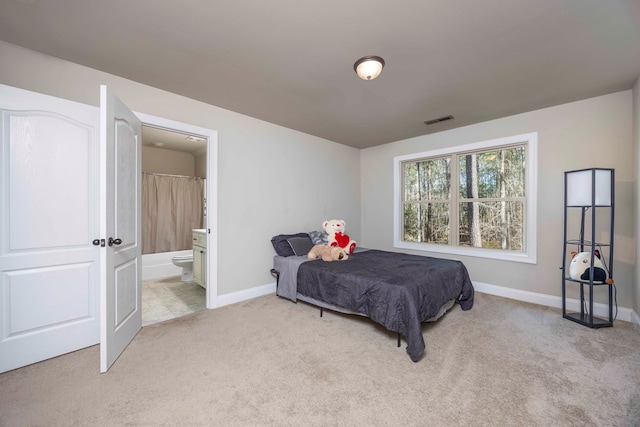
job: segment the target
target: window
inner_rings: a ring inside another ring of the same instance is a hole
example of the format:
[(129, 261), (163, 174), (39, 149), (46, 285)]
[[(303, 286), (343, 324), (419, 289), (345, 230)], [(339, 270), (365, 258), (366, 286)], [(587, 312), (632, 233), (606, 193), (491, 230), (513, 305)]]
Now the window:
[(394, 246), (401, 248), (492, 258), (532, 263), (536, 262), (536, 241), (535, 237), (537, 145), (537, 134), (533, 133), (428, 152), (401, 156), (394, 158), (395, 176), (395, 221)]

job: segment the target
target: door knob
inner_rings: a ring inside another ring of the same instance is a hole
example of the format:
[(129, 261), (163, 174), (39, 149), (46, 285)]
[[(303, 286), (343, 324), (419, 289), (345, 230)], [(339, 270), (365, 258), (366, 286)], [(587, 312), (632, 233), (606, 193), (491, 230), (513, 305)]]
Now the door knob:
[(120, 245), (122, 242), (122, 240), (118, 238), (114, 239), (111, 236), (108, 241), (108, 245), (111, 246), (116, 245)]
[(105, 245), (105, 240), (103, 239), (94, 239), (92, 242), (93, 245), (95, 246), (99, 246), (104, 247)]

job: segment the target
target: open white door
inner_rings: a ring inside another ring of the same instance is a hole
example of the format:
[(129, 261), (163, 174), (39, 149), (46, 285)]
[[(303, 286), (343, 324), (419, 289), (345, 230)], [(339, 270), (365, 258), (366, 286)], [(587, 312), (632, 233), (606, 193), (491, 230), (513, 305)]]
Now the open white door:
[(105, 86), (101, 86), (100, 118), (101, 166), (101, 205), (103, 209), (101, 217), (101, 232), (104, 248), (101, 248), (101, 281), (100, 366), (101, 372), (106, 372), (136, 335), (142, 327), (141, 284), (141, 221), (140, 216), (141, 184), (141, 121)]

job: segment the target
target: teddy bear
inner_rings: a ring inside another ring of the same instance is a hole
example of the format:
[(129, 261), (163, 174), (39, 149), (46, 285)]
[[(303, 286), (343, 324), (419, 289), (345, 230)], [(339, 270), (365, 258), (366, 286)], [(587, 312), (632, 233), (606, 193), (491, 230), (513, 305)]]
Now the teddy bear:
[[(590, 252), (579, 252), (572, 251), (571, 253), (572, 259), (570, 265), (570, 277), (575, 280), (589, 281), (591, 254)], [(601, 260), (601, 256), (599, 251), (595, 250), (594, 254), (593, 279), (593, 283), (602, 283), (613, 284), (614, 282), (612, 278), (607, 278), (607, 273)]]
[(346, 224), (344, 220), (340, 220), (332, 219), (334, 220), (324, 221), (322, 225), (324, 230), (328, 235), (328, 246), (335, 246), (343, 248), (351, 255), (354, 251), (357, 243), (349, 237), (351, 236), (344, 234)]
[(343, 261), (348, 259), (348, 255), (345, 249), (336, 246), (320, 245), (314, 245), (308, 254), (308, 258), (314, 260), (318, 258), (328, 262), (332, 261), (343, 260)]

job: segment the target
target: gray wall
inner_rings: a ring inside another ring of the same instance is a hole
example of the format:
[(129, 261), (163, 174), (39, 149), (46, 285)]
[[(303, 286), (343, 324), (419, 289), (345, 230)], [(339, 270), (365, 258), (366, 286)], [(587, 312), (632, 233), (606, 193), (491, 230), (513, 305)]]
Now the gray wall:
[[(635, 296), (635, 303), (634, 310), (637, 316), (640, 314), (640, 77), (636, 82), (633, 89), (633, 115), (634, 119), (633, 134), (633, 141), (634, 155), (632, 156), (635, 168), (634, 175), (634, 193), (635, 201), (634, 206), (635, 228)], [(640, 325), (640, 317), (637, 317), (636, 320), (636, 325)]]
[(623, 307), (640, 309), (640, 292), (638, 288), (640, 249), (634, 228), (640, 229), (638, 220), (640, 191), (636, 185), (640, 172), (635, 167), (640, 161), (640, 119), (639, 82), (633, 91), (622, 92), (393, 143), (360, 151), (92, 69), (0, 42), (0, 83), (98, 106), (100, 84), (108, 84), (132, 110), (217, 130), (219, 139), (219, 188), (217, 233), (219, 237), (218, 276), (220, 295), (274, 282), (268, 272), (272, 263), (273, 250), (269, 242), (272, 235), (318, 229), (324, 219), (341, 218), (347, 221), (347, 231), (360, 245), (392, 250), (393, 200), (393, 156), (531, 132), (539, 132), (538, 215), (538, 264), (530, 265), (461, 256), (475, 281), (550, 295), (560, 295), (563, 171), (588, 167), (611, 167), (616, 169), (616, 246), (615, 277), (618, 288), (618, 302)]
[(218, 131), (219, 148), (218, 180), (218, 225), (213, 227), (218, 234), (219, 253), (210, 255), (218, 257), (218, 294), (221, 295), (275, 282), (269, 272), (274, 253), (270, 240), (273, 235), (320, 229), (323, 219), (340, 218), (347, 222), (347, 232), (357, 241), (360, 237), (360, 174), (358, 150), (252, 118), (99, 71), (44, 55), (0, 41), (0, 83), (96, 106), (99, 105), (99, 84), (106, 84), (134, 111), (170, 119)]
[(182, 152), (146, 146), (142, 146), (142, 168), (143, 172), (157, 173), (190, 176), (195, 176), (195, 159), (193, 155), (189, 153)]
[(206, 159), (207, 158), (206, 153), (197, 155), (196, 154), (194, 168), (195, 169), (194, 174), (199, 177), (206, 178), (207, 174)]
[(634, 167), (632, 154), (632, 90), (544, 109), (452, 130), (396, 142), (361, 151), (362, 226), (363, 246), (393, 250), (393, 160), (394, 156), (465, 144), (538, 131), (538, 156), (537, 265), (470, 257), (456, 256), (466, 264), (472, 279), (483, 283), (554, 296), (561, 296), (561, 281), (563, 217), (563, 171), (593, 167), (616, 168), (616, 202), (614, 274), (618, 291), (619, 306), (630, 308), (634, 306), (635, 246), (633, 204)]

